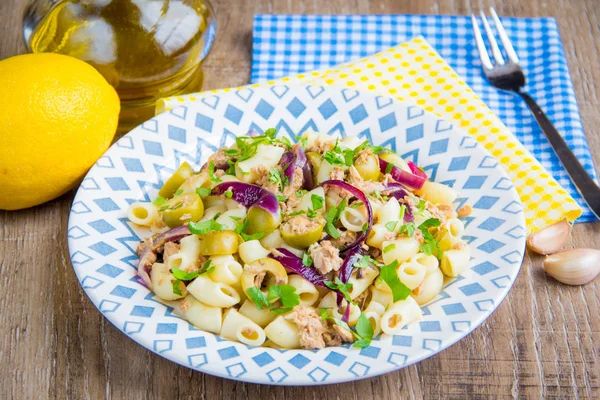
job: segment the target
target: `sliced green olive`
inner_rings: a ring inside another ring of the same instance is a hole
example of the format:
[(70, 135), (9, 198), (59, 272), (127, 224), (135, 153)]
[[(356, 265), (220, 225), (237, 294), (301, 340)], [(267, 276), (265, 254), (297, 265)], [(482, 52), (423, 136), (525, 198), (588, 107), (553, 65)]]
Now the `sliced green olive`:
[(194, 174), (192, 167), (186, 162), (183, 162), (180, 166), (173, 174), (164, 184), (158, 193), (161, 197), (168, 198), (172, 197), (177, 190), (188, 178)]
[(238, 234), (232, 231), (212, 231), (205, 235), (200, 244), (200, 254), (208, 256), (219, 255), (230, 255), (236, 253), (238, 250), (238, 245), (239, 241)]
[(187, 223), (191, 221), (196, 222), (202, 218), (204, 214), (204, 206), (200, 197), (195, 193), (188, 193), (174, 197), (163, 204), (160, 208), (163, 220), (168, 227), (173, 228)]
[(403, 170), (408, 171), (410, 171), (410, 169), (405, 161), (399, 156), (395, 153), (391, 152), (380, 153), (379, 157), (384, 160), (395, 165)]
[(280, 262), (270, 258), (262, 258), (245, 265), (241, 278), (241, 282), (242, 288), (245, 294), (251, 287), (268, 288), (268, 286), (275, 285), (287, 284), (288, 280), (287, 272)]
[(259, 232), (263, 232), (267, 235), (272, 232), (280, 225), (281, 221), (281, 213), (271, 213), (261, 208), (257, 207), (251, 207), (247, 215), (248, 225), (246, 229), (246, 233), (250, 234), (254, 234)]
[(378, 179), (380, 174), (379, 161), (374, 154), (370, 154), (365, 157), (360, 157), (355, 161), (354, 165), (361, 177), (366, 181), (370, 180), (374, 181)]
[(323, 233), (323, 229), (325, 225), (325, 221), (321, 218), (316, 218), (310, 219), (303, 215), (299, 215), (291, 218), (281, 225), (280, 230), (283, 240), (291, 246), (300, 249), (308, 248), (312, 244), (318, 241), (321, 237)]

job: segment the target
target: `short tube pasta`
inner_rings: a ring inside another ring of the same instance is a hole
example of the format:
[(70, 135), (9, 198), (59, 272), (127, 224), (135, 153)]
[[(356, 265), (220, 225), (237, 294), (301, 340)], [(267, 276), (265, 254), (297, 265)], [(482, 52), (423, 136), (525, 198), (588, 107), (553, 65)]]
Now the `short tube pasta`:
[(267, 308), (259, 309), (249, 300), (247, 298), (239, 309), (239, 313), (245, 316), (256, 323), (264, 329), (269, 323), (275, 319), (277, 315), (273, 313)]
[(458, 196), (457, 192), (449, 186), (427, 180), (421, 189), (416, 191), (417, 194), (427, 200), (434, 204), (438, 204), (451, 205), (455, 201)]
[(384, 226), (387, 222), (398, 221), (401, 207), (397, 199), (392, 197), (384, 204), (377, 209), (375, 216), (377, 219), (377, 224)]
[(187, 287), (187, 289), (195, 298), (204, 303), (211, 306), (224, 308), (231, 307), (240, 302), (240, 297), (238, 292), (231, 286), (220, 282), (214, 282), (208, 277), (201, 275), (192, 281)]
[(160, 218), (157, 207), (151, 203), (135, 202), (130, 205), (128, 209), (126, 214), (128, 219), (137, 225), (151, 227), (155, 222), (160, 220)]
[(198, 266), (198, 258), (200, 251), (200, 238), (194, 235), (190, 235), (180, 240), (180, 251), (177, 253), (170, 256), (167, 261), (169, 269), (177, 268), (184, 271), (188, 271), (195, 270)]
[(152, 285), (152, 289), (159, 298), (170, 301), (179, 299), (185, 296), (187, 291), (185, 285), (181, 282), (177, 285), (182, 294), (180, 295), (173, 292), (173, 283), (175, 279), (171, 274), (169, 267), (163, 263), (154, 263), (151, 270), (150, 276)]
[(443, 287), (444, 282), (444, 278), (443, 274), (439, 268), (436, 268), (436, 270), (429, 272), (419, 286), (414, 289), (411, 294), (412, 298), (421, 306), (426, 304), (438, 296), (441, 291)]
[(410, 259), (410, 262), (420, 263), (426, 270), (426, 275), (434, 271), (439, 271), (439, 261), (436, 256), (432, 255), (427, 255), (423, 253), (418, 253)]
[(315, 286), (303, 277), (299, 275), (294, 274), (292, 275), (288, 275), (288, 284), (296, 288), (296, 293), (298, 294), (299, 298), (300, 305), (312, 306), (319, 298), (319, 293)]
[(412, 262), (408, 261), (399, 266), (397, 270), (398, 277), (402, 283), (412, 290), (419, 286), (424, 279), (427, 271), (425, 266), (417, 262)]
[(275, 230), (261, 239), (259, 240), (261, 244), (264, 248), (269, 250), (275, 248), (282, 246), (283, 240), (279, 229), (275, 229)]
[(367, 219), (365, 215), (358, 210), (350, 207), (345, 207), (342, 211), (340, 215), (340, 222), (348, 231), (357, 232), (362, 231), (363, 226), (367, 223)]
[(384, 241), (382, 244), (382, 255), (383, 261), (386, 265), (396, 261), (399, 263), (403, 263), (418, 253), (419, 249), (419, 243), (415, 238), (402, 237), (395, 240), (389, 241)]
[(400, 332), (402, 328), (408, 324), (419, 320), (422, 318), (422, 314), (418, 304), (412, 297), (409, 297), (405, 300), (401, 300), (390, 306), (386, 312), (382, 315), (381, 322), (381, 328), (384, 333), (389, 334), (395, 334)]
[(270, 253), (269, 250), (265, 249), (258, 240), (251, 240), (246, 242), (242, 243), (238, 246), (238, 250), (240, 257), (244, 263), (248, 264), (259, 259), (267, 257)]
[[(361, 295), (363, 292), (369, 288), (378, 275), (378, 272), (372, 268), (368, 267), (360, 270), (356, 270), (352, 275), (348, 281), (348, 283), (352, 284), (352, 287), (349, 291), (351, 299), (354, 299)], [(361, 274), (361, 278), (357, 277)]]
[(470, 251), (468, 245), (459, 250), (448, 250), (443, 253), (442, 260), (440, 266), (441, 269), (444, 274), (449, 277), (456, 277), (464, 272), (468, 268), (468, 264), (470, 259)]
[(203, 218), (200, 219), (200, 222), (208, 221), (213, 219), (219, 214), (221, 214), (227, 211), (227, 207), (223, 204), (219, 204), (211, 207), (206, 208), (204, 213)]
[(189, 322), (196, 327), (203, 330), (217, 334), (220, 333), (222, 325), (222, 308), (209, 306), (199, 301), (192, 296), (187, 296), (178, 303), (176, 310), (177, 314), (179, 314)]
[(216, 222), (227, 227), (228, 230), (235, 230), (238, 224), (238, 220), (240, 223), (246, 216), (246, 210), (243, 206), (238, 208), (233, 208), (226, 211), (221, 214), (216, 220)]
[(281, 316), (278, 316), (270, 323), (265, 327), (264, 331), (269, 340), (270, 340), (278, 346), (282, 348), (289, 349), (300, 348), (299, 331), (297, 325)]
[(214, 270), (209, 275), (210, 279), (215, 282), (220, 282), (229, 285), (234, 285), (239, 283), (243, 268), (241, 264), (235, 260), (235, 258), (231, 255), (225, 255), (221, 256), (211, 256), (209, 259)]
[(373, 310), (366, 310), (364, 313), (365, 316), (370, 323), (373, 329), (373, 335), (376, 336), (380, 334), (381, 332), (381, 314)]
[(224, 315), (220, 335), (224, 338), (241, 342), (250, 346), (259, 346), (263, 344), (266, 339), (265, 331), (257, 324), (231, 307)]
[(383, 246), (383, 242), (387, 240), (386, 238), (390, 232), (385, 226), (380, 224), (374, 225), (369, 233), (366, 243), (370, 246), (381, 249)]

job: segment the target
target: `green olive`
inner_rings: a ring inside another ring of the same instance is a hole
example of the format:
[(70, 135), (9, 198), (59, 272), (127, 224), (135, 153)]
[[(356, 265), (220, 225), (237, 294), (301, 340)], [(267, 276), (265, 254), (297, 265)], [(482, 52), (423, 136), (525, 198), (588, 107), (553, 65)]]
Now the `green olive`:
[[(245, 294), (251, 287), (267, 287), (271, 285), (276, 285), (287, 284), (288, 280), (287, 272), (280, 262), (270, 258), (261, 258), (245, 266), (240, 279), (243, 290)], [(259, 276), (261, 282), (257, 285), (257, 276)]]
[(325, 221), (321, 218), (308, 219), (305, 215), (299, 215), (291, 218), (281, 225), (280, 230), (283, 240), (292, 247), (300, 249), (308, 248), (312, 244), (316, 242), (321, 238), (325, 224)]
[(188, 178), (194, 174), (192, 167), (186, 162), (183, 162), (180, 166), (173, 174), (164, 184), (158, 193), (161, 197), (168, 198), (172, 197), (177, 190)]
[(311, 165), (312, 167), (313, 175), (313, 179), (316, 181), (318, 168), (319, 168), (322, 161), (322, 158), (320, 154), (316, 152), (307, 152), (306, 155), (307, 159)]
[(187, 178), (183, 184), (178, 188), (184, 191), (182, 193), (189, 193), (196, 192), (196, 188), (205, 187), (209, 186), (210, 180), (206, 171), (203, 171), (198, 174), (194, 174)]
[(247, 234), (253, 234), (261, 232), (265, 232), (265, 236), (272, 232), (280, 225), (281, 221), (281, 213), (274, 214), (267, 211), (261, 208), (257, 207), (251, 207), (248, 212), (247, 216), (248, 224), (246, 231)]
[(190, 221), (197, 222), (204, 216), (204, 206), (200, 197), (195, 193), (188, 193), (176, 196), (164, 203), (160, 208), (163, 220), (168, 227), (173, 228), (185, 224)]
[(200, 254), (205, 256), (222, 255), (230, 255), (236, 253), (238, 250), (238, 242), (239, 244), (238, 234), (232, 231), (211, 231), (205, 235), (200, 244)]
[(366, 181), (374, 181), (378, 179), (380, 174), (379, 161), (377, 157), (373, 154), (370, 154), (365, 157), (360, 157), (355, 161), (354, 165), (361, 177)]

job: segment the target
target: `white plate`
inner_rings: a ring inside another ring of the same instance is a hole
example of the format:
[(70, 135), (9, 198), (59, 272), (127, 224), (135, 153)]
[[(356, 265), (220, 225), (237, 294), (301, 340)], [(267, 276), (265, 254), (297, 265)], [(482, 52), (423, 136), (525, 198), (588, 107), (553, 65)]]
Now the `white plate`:
[[(310, 385), (348, 381), (374, 376), (401, 368), (433, 355), (466, 336), (492, 313), (509, 291), (518, 273), (524, 252), (526, 232), (522, 206), (512, 184), (498, 164), (476, 141), (435, 116), (387, 97), (334, 88), (290, 86), (275, 86), (207, 96), (193, 105), (179, 108), (147, 121), (114, 144), (91, 170), (81, 184), (71, 209), (68, 234), (70, 257), (80, 283), (91, 300), (107, 319), (132, 339), (148, 349), (179, 364), (213, 375), (255, 383), (290, 385)], [(471, 269), (447, 285), (438, 299), (423, 308), (424, 320), (409, 326), (402, 334), (374, 340), (371, 346), (362, 350), (345, 346), (316, 351), (252, 348), (199, 330), (172, 314), (172, 310), (158, 302), (137, 280), (135, 246), (149, 233), (127, 222), (125, 211), (131, 202), (153, 199), (164, 181), (184, 160), (199, 168), (218, 147), (232, 143), (236, 135), (244, 135), (250, 130), (262, 131), (272, 126), (291, 139), (307, 130), (336, 135), (358, 134), (378, 145), (385, 145), (424, 168), (433, 180), (451, 185), (461, 192), (460, 203), (473, 205), (473, 214), (466, 219), (466, 239), (472, 248)]]

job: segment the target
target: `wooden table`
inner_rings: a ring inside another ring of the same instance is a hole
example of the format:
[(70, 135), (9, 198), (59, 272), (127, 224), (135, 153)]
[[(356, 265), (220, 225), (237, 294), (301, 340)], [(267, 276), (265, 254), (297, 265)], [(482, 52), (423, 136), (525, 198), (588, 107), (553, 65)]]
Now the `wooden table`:
[[(78, 284), (69, 260), (66, 239), (67, 216), (74, 193), (69, 193), (54, 201), (32, 209), (0, 214), (0, 399), (61, 398), (169, 399), (173, 398), (228, 399), (343, 399), (528, 397), (535, 398), (600, 398), (600, 278), (583, 287), (567, 287), (546, 276), (541, 269), (541, 257), (528, 254), (515, 285), (507, 298), (487, 321), (458, 344), (420, 363), (380, 377), (339, 385), (316, 387), (274, 387), (245, 384), (213, 377), (176, 365), (135, 344), (111, 325), (94, 307)], [(214, 0), (219, 24), (218, 40), (205, 65), (207, 88), (237, 86), (248, 82), (251, 59), (251, 37), (252, 15), (256, 13), (386, 13), (465, 14), (489, 7), (488, 1), (444, 0), (287, 0)], [(524, 17), (555, 16), (558, 20), (584, 124), (596, 164), (600, 167), (600, 89), (600, 3), (596, 0), (506, 0), (495, 2), (499, 14)], [(24, 52), (20, 28), (22, 10), (27, 0), (0, 0), (0, 59)], [(567, 246), (600, 248), (600, 223), (576, 225)]]

